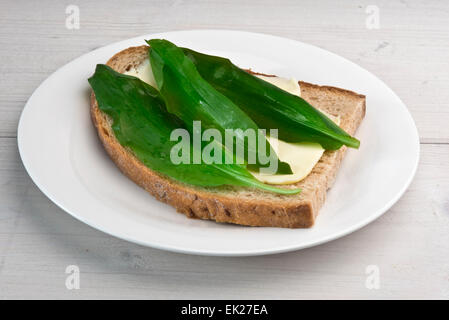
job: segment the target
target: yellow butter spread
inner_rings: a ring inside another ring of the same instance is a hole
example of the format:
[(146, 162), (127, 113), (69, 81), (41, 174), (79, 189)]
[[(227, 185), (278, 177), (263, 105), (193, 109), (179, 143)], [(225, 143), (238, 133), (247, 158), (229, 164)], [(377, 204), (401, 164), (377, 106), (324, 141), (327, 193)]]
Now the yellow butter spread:
[[(310, 142), (290, 143), (271, 137), (267, 138), (281, 161), (286, 162), (289, 164), (292, 170), (293, 174), (287, 175), (261, 174), (263, 173), (250, 172), (257, 179), (262, 182), (270, 184), (291, 184), (302, 180), (309, 174), (320, 159), (324, 152), (324, 150), (320, 144)], [(260, 78), (275, 85), (288, 92), (295, 95), (300, 96), (301, 92), (299, 84), (294, 78), (288, 79), (276, 77), (257, 76)], [(340, 119), (325, 114), (331, 119), (338, 124)]]

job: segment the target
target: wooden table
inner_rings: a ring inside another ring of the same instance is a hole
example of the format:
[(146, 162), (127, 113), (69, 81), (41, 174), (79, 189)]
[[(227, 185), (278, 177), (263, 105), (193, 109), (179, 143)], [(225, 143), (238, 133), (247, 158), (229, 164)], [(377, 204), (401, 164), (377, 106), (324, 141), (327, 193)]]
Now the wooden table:
[[(80, 29), (66, 28), (66, 1), (0, 1), (0, 298), (287, 298), (426, 298), (449, 299), (449, 3), (441, 1), (299, 1), (161, 1), (138, 1), (125, 5), (123, 1), (72, 1), (80, 9)], [(76, 220), (58, 208), (34, 185), (25, 171), (18, 154), (16, 138), (19, 115), (28, 98), (44, 79), (61, 66), (82, 54), (112, 42), (147, 33), (198, 28), (231, 29), (267, 33), (299, 40), (327, 49), (359, 64), (384, 80), (401, 98), (409, 108), (419, 129), (421, 144), (421, 158), (417, 174), (409, 189), (397, 204), (382, 217), (363, 229), (341, 239), (314, 248), (278, 255), (243, 258), (200, 257), (166, 252), (140, 246), (111, 237)], [(67, 265), (77, 265), (80, 270), (80, 290), (66, 289)], [(380, 288), (371, 288), (367, 283), (372, 264), (379, 270)], [(367, 28), (373, 7), (379, 11), (379, 29)]]

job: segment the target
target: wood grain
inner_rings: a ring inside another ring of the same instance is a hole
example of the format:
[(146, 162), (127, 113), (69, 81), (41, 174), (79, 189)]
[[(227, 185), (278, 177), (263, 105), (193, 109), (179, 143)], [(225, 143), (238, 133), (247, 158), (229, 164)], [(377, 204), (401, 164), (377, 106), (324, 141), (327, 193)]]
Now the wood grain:
[[(449, 298), (449, 259), (447, 254), (449, 239), (449, 169), (449, 145), (423, 145), (422, 157), (416, 178), (402, 199), (386, 214), (365, 228), (344, 238), (314, 248), (279, 255), (244, 258), (199, 257), (165, 252), (132, 244), (101, 233), (72, 218), (59, 209), (36, 188), (22, 168), (14, 139), (1, 139), (0, 160), (0, 298), (343, 298)], [(65, 286), (65, 267), (72, 264), (79, 265), (81, 272), (81, 289), (69, 291)], [(381, 285), (379, 290), (365, 289), (365, 267), (375, 264), (380, 267)]]
[[(0, 298), (324, 298), (426, 298), (449, 299), (449, 90), (449, 30), (447, 23), (449, 16), (449, 3), (441, 1), (300, 1), (246, 1), (243, 5), (230, 1), (140, 1), (124, 6), (122, 1), (76, 1), (81, 13), (81, 27), (78, 31), (65, 29), (65, 3), (57, 1), (0, 1), (0, 186)], [(72, 218), (57, 207), (40, 192), (27, 175), (18, 156), (16, 137), (17, 122), (24, 104), (35, 88), (56, 69), (82, 54), (109, 43), (146, 33), (195, 28), (213, 28), (243, 30), (267, 33), (303, 41), (337, 53), (369, 70), (386, 82), (405, 102), (417, 123), (422, 143), (422, 154), (416, 178), (407, 192), (391, 210), (373, 223), (359, 231), (336, 241), (309, 249), (273, 256), (242, 258), (197, 257), (165, 252), (128, 243), (101, 233)], [(65, 286), (65, 267), (72, 264), (79, 265), (81, 272), (81, 290), (67, 290)], [(370, 290), (365, 287), (365, 267), (376, 264), (380, 270), (380, 290)], [(380, 8), (380, 30), (370, 30), (365, 27), (366, 6), (375, 4)]]
[[(331, 1), (283, 1), (283, 6), (274, 1), (248, 1), (243, 6), (231, 1), (136, 1), (124, 9), (121, 0), (108, 1), (77, 1), (80, 11), (80, 30), (68, 30), (65, 26), (65, 3), (58, 1), (44, 1), (34, 4), (23, 1), (3, 1), (0, 5), (0, 62), (0, 117), (2, 121), (0, 136), (15, 136), (19, 113), (30, 94), (51, 72), (80, 55), (106, 44), (142, 34), (182, 29), (211, 28), (233, 29), (267, 33), (303, 41), (327, 49), (359, 64), (384, 80), (405, 102), (415, 119), (423, 142), (428, 143), (449, 142), (449, 128), (446, 124), (449, 117), (449, 90), (443, 90), (449, 82), (449, 49), (447, 45), (449, 38), (449, 30), (447, 26), (448, 6), (438, 1), (364, 1), (338, 3)], [(380, 11), (380, 29), (368, 30), (365, 25), (367, 5), (377, 4)]]

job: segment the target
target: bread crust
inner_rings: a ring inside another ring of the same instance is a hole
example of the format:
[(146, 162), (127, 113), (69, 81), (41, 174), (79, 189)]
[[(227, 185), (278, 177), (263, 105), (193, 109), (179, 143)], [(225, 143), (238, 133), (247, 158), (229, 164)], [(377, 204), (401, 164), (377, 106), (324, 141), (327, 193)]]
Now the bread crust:
[[(213, 189), (201, 188), (181, 183), (149, 169), (128, 150), (117, 141), (112, 130), (110, 118), (99, 109), (94, 93), (92, 91), (90, 102), (91, 117), (103, 145), (109, 156), (124, 174), (159, 200), (173, 206), (179, 212), (190, 218), (208, 219), (223, 223), (230, 223), (251, 226), (294, 228), (307, 228), (313, 226), (319, 210), (325, 201), (326, 191), (332, 186), (346, 149), (345, 145), (337, 151), (326, 151), (319, 162), (308, 176), (303, 180), (290, 186), (304, 189), (300, 195), (275, 195), (268, 192), (246, 188)], [(340, 126), (352, 135), (356, 130), (365, 114), (365, 96), (350, 91), (328, 86), (320, 86), (300, 81), (302, 96), (312, 104), (320, 104), (320, 108), (331, 114), (340, 116), (341, 120)], [(147, 46), (139, 46), (126, 49), (116, 54), (106, 64), (119, 72), (124, 72), (139, 65), (147, 56)], [(352, 107), (331, 107), (340, 100), (353, 105)]]

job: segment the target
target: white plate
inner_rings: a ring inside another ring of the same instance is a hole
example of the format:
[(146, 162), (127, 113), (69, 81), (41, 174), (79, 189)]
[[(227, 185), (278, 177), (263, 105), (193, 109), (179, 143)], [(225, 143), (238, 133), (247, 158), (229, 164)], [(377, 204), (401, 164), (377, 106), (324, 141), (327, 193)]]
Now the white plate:
[[(147, 35), (115, 43), (86, 54), (62, 67), (41, 84), (28, 101), (22, 113), (18, 128), (18, 143), (21, 157), (26, 169), (37, 186), (55, 203), (76, 218), (104, 232), (129, 241), (161, 249), (192, 254), (234, 256), (270, 254), (295, 250), (320, 244), (343, 236), (364, 226), (381, 215), (398, 200), (410, 183), (416, 170), (419, 154), (419, 141), (416, 127), (406, 107), (394, 93), (377, 77), (353, 63), (325, 50), (300, 42), (267, 35), (233, 31), (197, 30)], [(314, 227), (309, 229), (251, 228), (190, 219), (178, 213), (171, 207), (158, 201), (125, 177), (108, 157), (100, 144), (89, 115), (89, 87), (87, 79), (94, 71), (96, 64), (105, 62), (115, 53), (130, 46), (142, 45), (149, 38), (165, 38), (179, 45), (201, 51), (228, 57), (239, 66), (270, 74), (295, 78), (318, 84), (326, 84), (352, 90), (367, 95), (367, 110), (366, 117), (356, 135), (361, 141), (361, 149), (348, 151), (335, 183), (331, 190)]]

